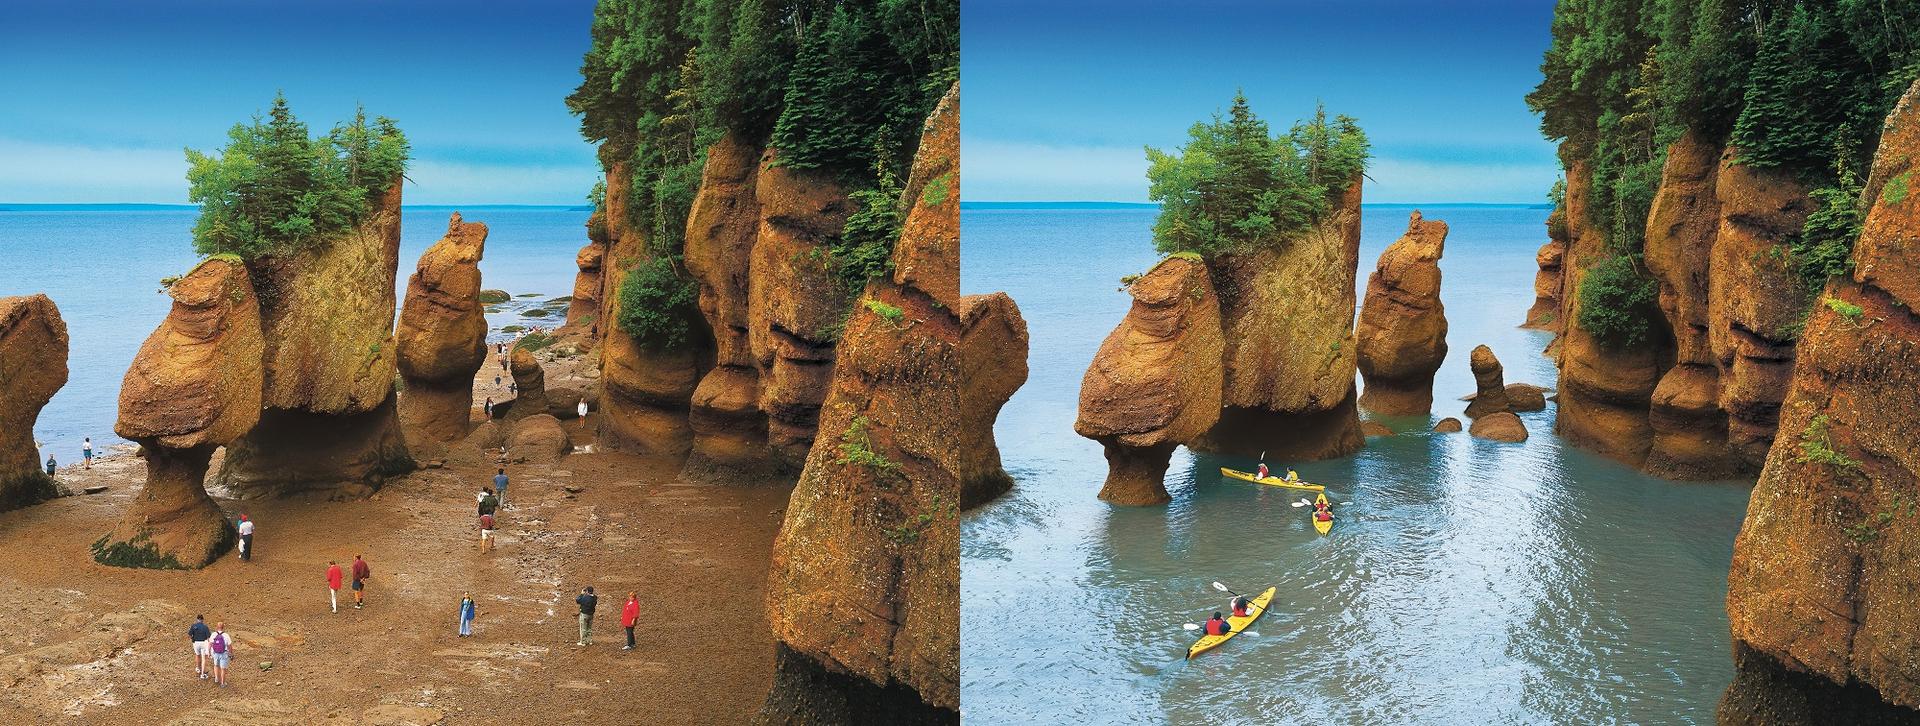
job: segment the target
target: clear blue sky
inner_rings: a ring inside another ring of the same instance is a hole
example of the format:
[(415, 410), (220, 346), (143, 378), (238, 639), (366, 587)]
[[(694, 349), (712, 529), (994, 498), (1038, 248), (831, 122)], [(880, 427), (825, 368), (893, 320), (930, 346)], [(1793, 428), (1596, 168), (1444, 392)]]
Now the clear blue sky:
[(284, 90), (296, 114), (317, 132), (351, 116), (356, 101), (375, 114), (394, 117), (412, 140), (414, 156), (405, 193), (407, 203), (581, 203), (597, 172), (593, 147), (582, 140), (562, 100), (577, 84), (580, 60), (589, 43), (592, 0), (5, 0), (0, 3), (0, 202), (187, 202), (182, 148), (217, 149), (231, 125), (267, 108), (276, 90)]
[(1541, 202), (1558, 172), (1552, 146), (1542, 139), (1522, 97), (1537, 83), (1540, 58), (1549, 41), (1552, 0), (1183, 0), (964, 0), (962, 5), (963, 197), (969, 200), (1069, 200), (1146, 201), (1143, 144), (1169, 149), (1183, 143), (1189, 125), (1227, 107), (1236, 88), (1243, 88), (1257, 114), (1282, 131), (1323, 100), (1330, 112), (1357, 116), (1374, 144), (1366, 202)]

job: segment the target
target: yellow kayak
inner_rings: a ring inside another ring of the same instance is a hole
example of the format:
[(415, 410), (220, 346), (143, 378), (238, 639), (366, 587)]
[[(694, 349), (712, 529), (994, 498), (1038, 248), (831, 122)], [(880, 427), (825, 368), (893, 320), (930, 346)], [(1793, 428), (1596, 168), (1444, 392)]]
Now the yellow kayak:
[(1258, 477), (1253, 473), (1222, 467), (1220, 472), (1225, 476), (1264, 485), (1311, 491), (1324, 491), (1324, 486), (1301, 481), (1291, 481), (1280, 477), (1270, 476), (1263, 478)]
[(1323, 521), (1317, 517), (1317, 505), (1327, 503), (1328, 501), (1323, 493), (1316, 496), (1316, 513), (1312, 517), (1313, 524), (1318, 533), (1323, 535), (1329, 533), (1332, 525), (1331, 519)]
[(1277, 587), (1270, 587), (1265, 592), (1250, 600), (1248, 616), (1242, 617), (1227, 617), (1231, 631), (1224, 635), (1203, 635), (1189, 650), (1187, 658), (1190, 659), (1225, 642), (1247, 628), (1265, 612), (1268, 604), (1277, 591)]

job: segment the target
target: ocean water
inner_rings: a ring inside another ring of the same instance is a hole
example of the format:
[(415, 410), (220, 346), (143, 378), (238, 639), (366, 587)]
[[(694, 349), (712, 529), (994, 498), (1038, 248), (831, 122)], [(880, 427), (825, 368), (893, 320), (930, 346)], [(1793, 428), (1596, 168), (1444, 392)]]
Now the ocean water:
[[(962, 710), (968, 723), (1711, 723), (1717, 698), (1733, 677), (1724, 598), (1727, 572), (1751, 482), (1663, 482), (1565, 445), (1552, 434), (1553, 409), (1521, 415), (1532, 436), (1520, 445), (1428, 432), (1440, 416), (1460, 416), (1473, 385), (1467, 353), (1484, 342), (1502, 359), (1507, 381), (1554, 386), (1556, 370), (1541, 353), (1549, 335), (1516, 328), (1529, 304), (1547, 209), (1492, 206), (1428, 206), (1422, 212), (1451, 224), (1442, 266), (1450, 351), (1435, 381), (1435, 416), (1380, 419), (1400, 434), (1370, 440), (1358, 455), (1322, 462), (1269, 462), (1326, 485), (1339, 517), (1330, 536), (1316, 535), (1296, 492), (1221, 479), (1219, 466), (1252, 469), (1253, 460), (1176, 452), (1168, 474), (1169, 506), (1144, 508), (1113, 507), (1095, 498), (1106, 472), (1101, 446), (1072, 432), (1080, 380), (1097, 347), (1130, 306), (1117, 280), (1152, 265), (1151, 209), (969, 209), (962, 212), (963, 286), (968, 293), (1007, 290), (1020, 305), (1031, 331), (1030, 379), (1004, 409), (995, 428), (1005, 465), (1018, 482), (1011, 493), (962, 517)], [(1227, 605), (1214, 580), (1249, 595), (1277, 586), (1270, 610), (1253, 631), (1191, 661), (1183, 658), (1194, 637), (1181, 628)], [(1369, 206), (1363, 210), (1361, 289), (1380, 252), (1405, 230), (1409, 207)]]
[[(112, 432), (121, 380), (142, 342), (166, 316), (172, 301), (160, 290), (159, 279), (187, 271), (195, 262), (190, 233), (196, 213), (192, 208), (131, 208), (75, 205), (63, 207), (12, 207), (0, 211), (0, 296), (46, 293), (53, 299), (68, 327), (70, 382), (42, 409), (33, 435), (62, 465), (79, 462), (82, 438), (91, 436), (98, 452), (123, 441)], [(570, 295), (576, 271), (575, 252), (586, 243), (584, 224), (589, 212), (562, 207), (451, 206), (404, 207), (397, 289), (400, 298), (422, 252), (445, 233), (449, 214), (458, 209), (467, 221), (486, 222), (490, 231), (481, 265), (483, 285), (521, 296), (488, 316), (492, 328), (514, 324), (556, 326), (565, 315), (527, 319), (522, 313), (542, 306), (548, 298)]]

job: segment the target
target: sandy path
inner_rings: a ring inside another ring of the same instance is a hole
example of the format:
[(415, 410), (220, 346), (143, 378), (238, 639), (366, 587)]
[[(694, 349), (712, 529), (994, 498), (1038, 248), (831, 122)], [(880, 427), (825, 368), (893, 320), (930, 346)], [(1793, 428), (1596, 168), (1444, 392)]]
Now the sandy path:
[[(95, 564), (86, 546), (109, 529), (145, 475), (137, 458), (107, 459), (90, 472), (61, 471), (69, 488), (108, 484), (106, 494), (69, 497), (0, 517), (0, 724), (65, 719), (81, 723), (740, 723), (754, 714), (772, 681), (772, 641), (761, 612), (767, 560), (788, 494), (787, 486), (704, 487), (673, 484), (679, 463), (611, 453), (577, 453), (552, 466), (512, 465), (512, 509), (502, 517), (499, 547), (489, 555), (478, 552), (472, 493), (491, 470), (428, 469), (389, 484), (375, 499), (348, 503), (297, 499), (220, 503), (231, 513), (247, 512), (258, 524), (257, 555), (251, 563), (229, 556), (197, 573), (129, 570)], [(193, 677), (185, 630), (195, 612), (225, 623), (238, 640), (231, 687), (221, 690)], [(328, 613), (324, 580), (327, 559), (347, 562), (362, 552), (373, 568), (366, 609)], [(573, 594), (588, 583), (602, 594), (594, 646), (577, 649)], [(619, 608), (627, 590), (639, 591), (642, 617), (636, 651), (620, 652)], [(480, 605), (475, 638), (456, 638), (456, 604), (469, 589)]]

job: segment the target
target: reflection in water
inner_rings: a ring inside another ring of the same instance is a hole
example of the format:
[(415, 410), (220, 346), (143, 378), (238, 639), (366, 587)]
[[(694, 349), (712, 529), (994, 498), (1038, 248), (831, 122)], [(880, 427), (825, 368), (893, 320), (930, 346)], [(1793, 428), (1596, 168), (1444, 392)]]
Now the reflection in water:
[[(1079, 380), (1099, 343), (1128, 307), (1116, 280), (1151, 265), (1151, 210), (970, 210), (963, 213), (963, 283), (969, 293), (1006, 289), (1026, 312), (1032, 337), (1031, 381), (1007, 406), (996, 429), (1003, 456), (1018, 483), (1012, 493), (967, 515), (963, 523), (963, 713), (970, 722), (1097, 722), (1262, 723), (1315, 717), (1325, 722), (1706, 722), (1732, 674), (1724, 606), (1726, 572), (1748, 492), (1746, 483), (1670, 483), (1561, 445), (1551, 433), (1553, 410), (1522, 414), (1532, 438), (1519, 445), (1428, 432), (1434, 421), (1464, 408), (1455, 397), (1475, 390), (1464, 351), (1485, 342), (1503, 357), (1509, 380), (1553, 385), (1545, 334), (1513, 328), (1532, 300), (1533, 253), (1541, 241), (1546, 209), (1429, 207), (1425, 214), (1451, 224), (1443, 286), (1453, 351), (1436, 378), (1435, 417), (1381, 418), (1399, 435), (1371, 439), (1356, 456), (1324, 462), (1268, 462), (1326, 486), (1338, 519), (1330, 536), (1314, 533), (1299, 492), (1221, 478), (1218, 467), (1253, 468), (1253, 460), (1176, 451), (1166, 482), (1174, 501), (1165, 507), (1117, 508), (1094, 499), (1106, 470), (1099, 445), (1072, 434)], [(1179, 627), (1227, 606), (1228, 596), (1209, 587), (1216, 579), (1248, 595), (1277, 585), (1270, 611), (1254, 631), (1190, 662), (1182, 659), (1193, 637)], [(1363, 213), (1363, 268), (1403, 229), (1407, 208), (1367, 208)]]

